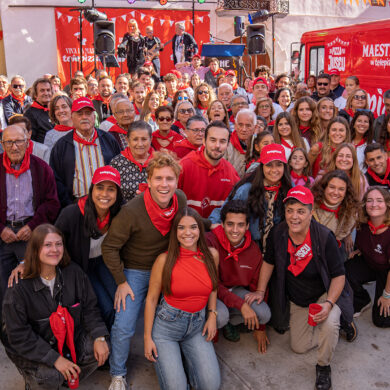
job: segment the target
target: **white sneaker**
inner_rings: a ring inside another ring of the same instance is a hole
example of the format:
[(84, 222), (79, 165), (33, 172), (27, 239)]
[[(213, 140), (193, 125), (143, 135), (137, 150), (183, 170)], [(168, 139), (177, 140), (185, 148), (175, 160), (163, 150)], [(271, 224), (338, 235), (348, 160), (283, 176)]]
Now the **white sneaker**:
[(360, 311), (361, 312), (358, 312), (354, 313), (353, 317), (355, 318), (359, 317), (362, 313), (370, 308), (372, 304), (372, 302), (369, 302), (368, 304), (363, 307)]
[(124, 377), (120, 376), (112, 376), (112, 380), (108, 390), (126, 390), (128, 389), (126, 380)]

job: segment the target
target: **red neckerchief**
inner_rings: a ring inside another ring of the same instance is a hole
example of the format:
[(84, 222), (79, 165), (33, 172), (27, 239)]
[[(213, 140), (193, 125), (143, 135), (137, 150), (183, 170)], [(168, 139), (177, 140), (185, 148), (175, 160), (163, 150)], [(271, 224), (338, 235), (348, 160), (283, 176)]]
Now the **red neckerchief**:
[(288, 252), (290, 255), (290, 266), (289, 264), (288, 269), (294, 276), (298, 276), (301, 272), (302, 273), (311, 260), (313, 256), (312, 250), (312, 246), (310, 234), (310, 228), (303, 243), (296, 248), (289, 237), (288, 242)]
[(184, 130), (185, 128), (183, 124), (182, 126), (182, 123), (178, 120), (174, 122), (172, 126), (177, 126), (179, 128)]
[(23, 107), (24, 105), (24, 101), (26, 97), (25, 93), (24, 95), (23, 93), (21, 97), (19, 97), (15, 96), (12, 92), (11, 94), (12, 98), (17, 101), (18, 101), (21, 106)]
[(233, 87), (233, 89), (234, 91), (238, 89), (238, 86), (237, 81)]
[(109, 116), (107, 119), (106, 117), (106, 121), (111, 122), (109, 123), (116, 124), (117, 122), (117, 121), (114, 116), (115, 115), (113, 115)]
[(74, 127), (63, 125), (58, 124), (54, 126), (54, 130), (61, 132), (70, 131), (68, 130), (73, 130), (74, 128)]
[(200, 104), (202, 103), (199, 103), (197, 108), (202, 111), (203, 115), (204, 114), (206, 113), (208, 108), (207, 107), (205, 108)]
[(390, 150), (390, 140), (389, 138), (386, 142), (386, 148), (387, 150), (385, 151), (389, 152)]
[(294, 145), (291, 146), (289, 143), (282, 138), (281, 139), (281, 144), (286, 147), (290, 149), (291, 151), (295, 148), (297, 147)]
[(34, 101), (31, 105), (31, 107), (33, 107), (44, 111), (47, 112), (49, 111), (49, 108), (47, 107), (45, 107), (39, 104), (38, 102)]
[(276, 194), (274, 199), (276, 202), (277, 196), (278, 198), (278, 193), (281, 187), (281, 183), (277, 184), (279, 185), (273, 186), (264, 186), (265, 191), (276, 192)]
[(146, 168), (149, 162), (152, 157), (153, 150), (151, 147), (148, 152), (149, 154), (149, 155), (146, 161), (142, 164), (139, 162), (135, 160), (134, 156), (133, 156), (129, 147), (128, 147), (120, 153), (127, 159), (136, 165), (140, 170), (141, 173), (143, 169)]
[(52, 330), (53, 334), (57, 340), (58, 347), (58, 351), (63, 357), (63, 348), (65, 341), (70, 351), (73, 362), (76, 363), (76, 352), (74, 342), (74, 320), (67, 309), (58, 304), (57, 310), (51, 314), (49, 318), (51, 330)]
[(308, 131), (312, 129), (311, 128), (310, 126), (305, 126), (299, 125), (299, 130), (300, 130), (302, 134), (304, 134)]
[(321, 209), (331, 213), (334, 213), (336, 218), (337, 220), (339, 216), (340, 206), (339, 206), (335, 209), (333, 209), (328, 207), (323, 203), (321, 203), (320, 206)]
[(23, 173), (30, 169), (30, 156), (32, 152), (33, 145), (32, 141), (29, 141), (29, 145), (26, 150), (24, 157), (19, 170), (17, 170), (11, 167), (11, 162), (6, 152), (3, 152), (3, 165), (6, 171), (6, 173), (14, 175), (17, 178)]
[(240, 154), (246, 154), (246, 152), (243, 148), (241, 144), (236, 131), (234, 131), (231, 136), (231, 137), (230, 141), (232, 145), (235, 149), (239, 151)]
[[(97, 226), (99, 230), (102, 230), (108, 225), (110, 217), (110, 210), (102, 222), (97, 216)], [(85, 205), (88, 198), (88, 196), (83, 196), (85, 197), (80, 198), (77, 203), (81, 213), (84, 217), (85, 211)]]
[(108, 108), (109, 106), (109, 104), (111, 96), (107, 98), (102, 97), (101, 94), (99, 94), (94, 97), (94, 100), (103, 102), (103, 104), (105, 104)]
[(303, 179), (306, 183), (308, 178), (308, 177), (304, 175), (299, 175), (292, 169), (290, 172), (290, 176), (291, 176), (295, 184), (297, 184), (297, 182), (301, 179)]
[(92, 145), (97, 146), (96, 142), (95, 144), (95, 140), (96, 140), (98, 135), (96, 129), (94, 129), (94, 133), (93, 137), (91, 141), (88, 141), (82, 138), (78, 135), (76, 130), (73, 131), (73, 140), (84, 145)]
[(139, 183), (138, 188), (138, 189), (141, 193), (145, 192), (148, 188), (148, 184), (143, 182), (141, 183)]
[(380, 230), (387, 227), (389, 225), (383, 224), (382, 224), (378, 226), (374, 226), (371, 221), (368, 221), (368, 225), (370, 230), (373, 235), (376, 235), (378, 230)]
[(7, 92), (4, 96), (0, 96), (0, 101), (4, 99), (5, 98), (10, 95), (10, 93), (8, 90)]
[(171, 142), (172, 142), (172, 138), (175, 134), (176, 133), (172, 130), (170, 130), (167, 136), (162, 135), (158, 129), (157, 131), (153, 132), (152, 135), (153, 137), (158, 138), (163, 140), (167, 140)]
[(152, 223), (157, 230), (164, 236), (169, 233), (173, 220), (173, 219), (177, 212), (178, 208), (178, 201), (177, 196), (174, 192), (172, 199), (172, 205), (162, 210), (158, 205), (153, 199), (150, 192), (148, 187), (144, 193), (144, 200), (145, 206), (147, 213), (150, 218)]
[(117, 122), (115, 123), (110, 127), (109, 132), (114, 132), (122, 134), (127, 135), (127, 131), (120, 127), (117, 123)]
[(349, 109), (344, 111), (347, 113), (351, 118), (353, 118), (355, 114), (353, 110), (351, 109)]
[(220, 67), (216, 72), (215, 72), (211, 70), (211, 67), (210, 70), (211, 74), (212, 72), (213, 77), (217, 76), (218, 74), (222, 73), (222, 71)]
[(182, 247), (180, 245), (179, 252), (179, 258), (182, 260), (190, 258), (191, 259), (195, 257), (202, 259), (204, 259), (204, 255), (200, 250), (198, 247), (196, 252)]
[(136, 115), (140, 115), (140, 112), (135, 103), (133, 101), (134, 110), (135, 108), (135, 113)]
[(368, 168), (367, 173), (373, 178), (375, 182), (380, 183), (380, 184), (390, 186), (390, 181), (388, 178), (388, 177), (390, 173), (390, 158), (388, 158), (387, 161), (387, 168), (383, 179), (382, 179), (370, 168)]
[(362, 138), (358, 144), (354, 144), (355, 148), (359, 147), (360, 146), (365, 144), (366, 143), (366, 139), (364, 138)]
[(232, 114), (229, 119), (230, 123), (234, 123), (233, 124), (235, 123), (235, 118), (233, 114)]
[(222, 226), (219, 225), (214, 229), (212, 231), (218, 240), (220, 244), (228, 253), (224, 260), (229, 260), (227, 259), (232, 258), (236, 261), (238, 261), (238, 255), (249, 247), (251, 243), (251, 235), (248, 229), (244, 236), (244, 244), (237, 248), (233, 247), (228, 239)]
[(198, 150), (199, 148), (199, 146), (197, 146), (189, 142), (188, 139), (184, 138), (182, 140), (174, 142), (174, 147), (182, 147), (187, 148), (193, 150)]
[(269, 122), (268, 125), (269, 126), (274, 126), (275, 122), (275, 120), (273, 120)]

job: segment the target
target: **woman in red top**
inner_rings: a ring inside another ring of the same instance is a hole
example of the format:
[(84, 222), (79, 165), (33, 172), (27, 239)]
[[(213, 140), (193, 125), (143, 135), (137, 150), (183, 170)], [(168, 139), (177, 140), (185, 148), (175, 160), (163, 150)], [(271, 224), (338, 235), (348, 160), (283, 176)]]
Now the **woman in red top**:
[[(216, 333), (216, 324), (217, 272), (218, 254), (215, 249), (207, 247), (204, 235), (204, 228), (199, 214), (192, 209), (186, 207), (176, 214), (171, 230), (168, 251), (158, 256), (152, 269), (145, 309), (144, 342), (145, 357), (156, 364), (155, 367), (161, 389), (166, 390), (187, 390), (187, 379), (182, 360), (182, 355), (188, 367), (189, 380), (191, 387), (199, 389), (217, 390), (220, 385), (220, 376), (218, 363), (211, 341)], [(161, 292), (163, 297), (158, 305)], [(206, 319), (206, 305), (208, 314)]]
[(359, 316), (363, 310), (367, 309), (371, 303), (370, 296), (363, 286), (366, 282), (376, 281), (375, 296), (372, 311), (372, 319), (374, 324), (378, 327), (390, 327), (390, 231), (389, 227), (390, 223), (390, 195), (388, 191), (380, 187), (373, 186), (369, 189), (365, 195), (363, 201), (364, 205), (362, 215), (360, 219), (360, 227), (357, 232), (355, 245), (357, 250), (353, 252), (351, 258), (345, 265), (347, 278), (354, 292), (354, 305), (355, 317)]

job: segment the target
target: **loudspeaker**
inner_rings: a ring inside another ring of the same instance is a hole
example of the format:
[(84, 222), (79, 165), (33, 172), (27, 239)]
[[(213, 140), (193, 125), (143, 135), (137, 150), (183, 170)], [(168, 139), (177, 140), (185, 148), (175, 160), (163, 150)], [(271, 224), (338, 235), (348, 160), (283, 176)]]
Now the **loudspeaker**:
[(243, 35), (244, 33), (244, 25), (245, 17), (241, 16), (235, 16), (234, 19), (234, 36), (238, 37)]
[(94, 24), (94, 46), (96, 55), (103, 55), (101, 54), (114, 55), (115, 53), (115, 26), (114, 22), (110, 21), (95, 21)]
[(261, 24), (253, 24), (247, 26), (247, 40), (248, 54), (266, 54), (265, 45), (265, 26)]

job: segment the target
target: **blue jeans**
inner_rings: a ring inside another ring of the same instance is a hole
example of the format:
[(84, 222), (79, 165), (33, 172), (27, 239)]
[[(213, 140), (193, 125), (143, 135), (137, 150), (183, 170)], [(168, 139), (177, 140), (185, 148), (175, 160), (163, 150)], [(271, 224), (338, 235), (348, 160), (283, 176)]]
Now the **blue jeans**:
[(122, 305), (120, 311), (115, 313), (115, 319), (111, 331), (111, 335), (112, 351), (110, 357), (110, 372), (112, 376), (125, 376), (127, 373), (126, 364), (130, 349), (130, 338), (134, 335), (136, 327), (136, 322), (147, 294), (150, 275), (150, 271), (130, 269), (124, 269), (124, 273), (128, 283), (133, 291), (135, 298), (134, 302), (129, 295), (126, 298), (126, 310), (124, 311)]
[[(202, 333), (205, 321), (205, 310), (194, 313), (185, 312), (168, 305), (163, 298), (160, 304), (157, 308), (152, 333), (152, 338), (156, 345), (158, 356), (157, 362), (155, 366), (161, 390), (187, 390), (187, 380), (186, 371), (189, 376), (189, 381), (193, 389), (202, 390), (217, 390), (220, 385), (220, 372), (217, 359), (212, 342), (207, 342)], [(182, 358), (184, 356), (184, 365)]]
[(117, 286), (111, 273), (106, 266), (101, 256), (93, 259), (89, 259), (87, 274), (91, 283), (97, 298), (99, 307), (104, 321), (109, 331), (110, 331), (114, 321), (115, 316), (114, 303), (114, 299)]

